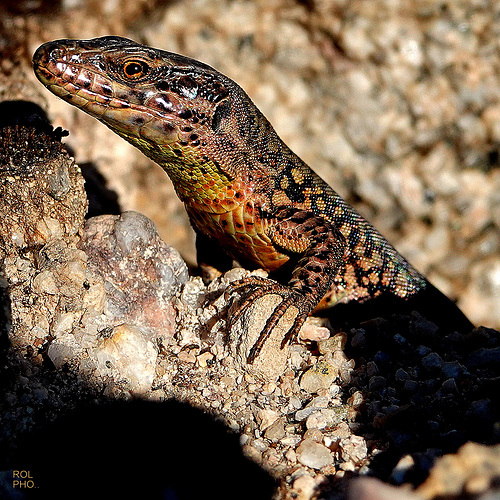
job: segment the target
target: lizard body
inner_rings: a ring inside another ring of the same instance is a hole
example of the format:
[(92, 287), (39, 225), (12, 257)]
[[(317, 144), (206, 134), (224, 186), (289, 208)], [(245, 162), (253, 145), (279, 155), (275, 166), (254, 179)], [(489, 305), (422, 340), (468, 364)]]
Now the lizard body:
[(340, 301), (363, 301), (385, 293), (406, 299), (429, 287), (428, 281), (400, 255), (391, 244), (283, 143), (267, 120), (238, 85), (211, 67), (187, 57), (148, 47), (120, 37), (104, 37), (90, 40), (60, 40), (42, 45), (34, 55), (35, 72), (43, 84), (55, 94), (95, 117), (160, 165), (169, 175), (196, 232), (220, 246), (225, 252), (245, 266), (288, 275), (288, 284), (261, 278), (248, 278), (232, 286), (229, 291), (240, 291), (246, 299), (235, 315), (234, 321), (258, 298), (268, 293), (279, 294), (283, 300), (272, 314), (249, 356), (249, 363), (255, 359), (268, 335), (288, 307), (293, 304), (300, 310), (283, 343), (294, 339), (308, 314), (321, 302), (330, 305)]

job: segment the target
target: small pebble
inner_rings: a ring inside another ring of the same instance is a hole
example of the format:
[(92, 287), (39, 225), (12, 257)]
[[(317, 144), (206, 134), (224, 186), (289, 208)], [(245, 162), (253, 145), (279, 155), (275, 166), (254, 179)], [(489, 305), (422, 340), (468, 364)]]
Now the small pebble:
[(272, 442), (276, 442), (280, 440), (286, 436), (285, 425), (285, 419), (282, 417), (276, 420), (265, 429), (264, 436), (267, 439), (271, 440)]
[(359, 349), (364, 347), (366, 343), (366, 334), (365, 330), (361, 329), (357, 329), (351, 339), (351, 343), (352, 347)]
[(440, 354), (434, 353), (436, 352), (431, 352), (423, 357), (421, 362), (423, 367), (429, 370), (435, 370), (441, 368), (443, 364), (443, 361), (439, 355)]
[(198, 355), (196, 359), (197, 359), (198, 363), (201, 367), (206, 368), (209, 362), (213, 360), (214, 358), (213, 354), (209, 352), (205, 352), (199, 355)]
[(345, 438), (340, 439), (339, 444), (343, 460), (347, 461), (351, 461), (357, 464), (366, 459), (368, 452), (366, 442), (364, 438), (356, 435), (352, 435), (351, 437)]
[(308, 429), (315, 428), (319, 429), (323, 429), (328, 426), (328, 421), (326, 417), (321, 412), (317, 411), (307, 417), (306, 422), (306, 428)]
[(370, 392), (378, 392), (382, 390), (386, 387), (387, 382), (384, 376), (374, 376), (370, 378), (369, 383), (369, 388)]
[(441, 368), (443, 377), (450, 378), (458, 378), (464, 371), (464, 367), (457, 361), (453, 361), (451, 362), (444, 362)]
[(441, 393), (446, 394), (457, 394), (458, 390), (455, 379), (451, 378), (444, 381), (441, 386)]
[(114, 328), (110, 337), (102, 340), (101, 344), (90, 353), (96, 363), (96, 367), (105, 377), (110, 375), (116, 380), (126, 380), (131, 391), (138, 394), (146, 393), (151, 387), (156, 373), (155, 368), (157, 357), (157, 352), (153, 343), (148, 337), (148, 333), (133, 325), (121, 325)]
[(328, 328), (320, 326), (306, 322), (300, 330), (299, 335), (302, 340), (316, 341), (316, 342), (324, 340), (329, 338), (331, 334), (330, 330)]
[(256, 416), (257, 423), (259, 424), (259, 430), (263, 431), (272, 424), (278, 419), (279, 415), (278, 413), (272, 410), (264, 409), (257, 411)]
[(189, 350), (181, 350), (177, 356), (179, 360), (180, 361), (186, 363), (193, 363), (193, 365), (196, 361), (196, 358), (194, 354)]
[(396, 380), (400, 381), (400, 382), (409, 380), (410, 378), (408, 374), (404, 369), (400, 368), (399, 367), (395, 374), (395, 376)]
[(325, 396), (317, 396), (311, 400), (307, 405), (307, 408), (311, 407), (316, 408), (325, 408), (327, 407), (329, 402), (329, 398)]
[(339, 374), (339, 370), (332, 364), (324, 360), (317, 362), (314, 366), (305, 372), (302, 376), (300, 382), (300, 387), (304, 390), (310, 393), (315, 393), (320, 389), (329, 387), (335, 380)]
[(328, 448), (310, 439), (306, 439), (301, 442), (296, 451), (297, 459), (301, 464), (314, 469), (319, 469), (333, 463), (333, 458)]

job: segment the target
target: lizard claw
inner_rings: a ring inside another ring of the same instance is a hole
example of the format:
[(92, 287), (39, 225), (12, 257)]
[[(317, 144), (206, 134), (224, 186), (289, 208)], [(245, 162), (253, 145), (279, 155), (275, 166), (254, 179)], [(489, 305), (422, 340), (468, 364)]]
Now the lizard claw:
[(234, 282), (226, 289), (225, 297), (228, 297), (237, 291), (242, 297), (243, 301), (229, 320), (229, 328), (231, 328), (252, 305), (259, 299), (267, 295), (278, 295), (283, 299), (275, 308), (267, 320), (265, 326), (251, 349), (247, 359), (248, 364), (252, 364), (262, 349), (265, 342), (272, 332), (289, 307), (293, 306), (298, 309), (298, 313), (283, 339), (281, 345), (282, 350), (288, 343), (296, 341), (300, 329), (307, 317), (311, 309), (306, 299), (298, 292), (289, 287), (280, 284), (272, 280), (256, 276), (251, 276)]

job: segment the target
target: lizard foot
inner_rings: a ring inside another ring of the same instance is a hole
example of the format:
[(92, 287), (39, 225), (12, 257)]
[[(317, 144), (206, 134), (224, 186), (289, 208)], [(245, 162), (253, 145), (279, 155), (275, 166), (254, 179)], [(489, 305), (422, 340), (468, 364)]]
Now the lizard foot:
[(285, 313), (289, 307), (293, 306), (298, 309), (298, 313), (289, 329), (285, 335), (281, 344), (282, 350), (287, 343), (295, 341), (301, 328), (312, 308), (303, 295), (291, 288), (269, 279), (256, 276), (251, 276), (237, 281), (230, 284), (225, 293), (226, 299), (235, 292), (240, 295), (243, 302), (229, 320), (229, 328), (231, 328), (241, 317), (257, 300), (266, 295), (279, 295), (282, 300), (275, 308), (267, 320), (265, 326), (251, 349), (247, 359), (248, 364), (252, 364), (260, 352), (266, 340)]

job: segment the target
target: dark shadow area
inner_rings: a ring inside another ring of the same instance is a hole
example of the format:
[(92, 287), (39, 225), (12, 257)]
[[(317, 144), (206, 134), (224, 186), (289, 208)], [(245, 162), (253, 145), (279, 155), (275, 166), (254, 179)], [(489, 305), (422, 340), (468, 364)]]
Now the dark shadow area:
[(131, 401), (127, 402), (113, 402), (76, 411), (49, 424), (35, 433), (25, 436), (13, 464), (15, 470), (29, 470), (37, 488), (31, 489), (28, 498), (138, 498), (178, 500), (192, 500), (204, 498), (231, 499), (271, 499), (275, 484), (271, 477), (255, 464), (243, 457), (237, 436), (228, 432), (226, 427), (201, 411), (182, 403), (171, 401), (161, 403)]
[(427, 287), (408, 299), (403, 299), (391, 294), (384, 294), (363, 302), (351, 301), (347, 303), (340, 303), (329, 309), (318, 311), (318, 315), (328, 317), (333, 324), (346, 330), (361, 322), (370, 320), (374, 318), (391, 318), (395, 313), (409, 315), (415, 311), (428, 320), (434, 323), (439, 329), (439, 334), (432, 336), (438, 338), (455, 331), (465, 334), (473, 330), (474, 326), (455, 303), (430, 283), (427, 283)]
[(417, 485), (424, 480), (435, 459), (447, 453), (453, 453), (466, 442), (473, 441), (490, 445), (500, 442), (499, 416), (500, 412), (500, 333), (492, 329), (467, 327), (468, 321), (455, 305), (431, 286), (427, 297), (423, 294), (412, 301), (402, 301), (381, 297), (363, 304), (355, 303), (336, 306), (327, 313), (332, 324), (348, 334), (345, 354), (356, 361), (356, 372), (350, 385), (351, 391), (358, 390), (363, 393), (364, 402), (357, 420), (362, 426), (358, 432), (367, 439), (386, 444), (386, 449), (374, 457), (369, 466), (374, 476), (390, 482), (392, 473), (400, 458), (410, 453), (416, 465), (409, 469), (404, 480)]
[(106, 180), (102, 174), (98, 171), (94, 164), (90, 163), (79, 164), (85, 181), (85, 189), (89, 203), (86, 218), (90, 218), (96, 216), (108, 214), (117, 215), (121, 214), (121, 209), (118, 200), (118, 196), (116, 192), (108, 188), (106, 184)]
[(54, 129), (50, 123), (44, 110), (38, 105), (30, 101), (18, 100), (7, 100), (0, 103), (0, 128), (12, 126), (23, 126), (36, 128), (39, 131), (47, 133), (55, 133), (60, 138), (68, 135), (68, 132), (64, 131), (60, 128)]

